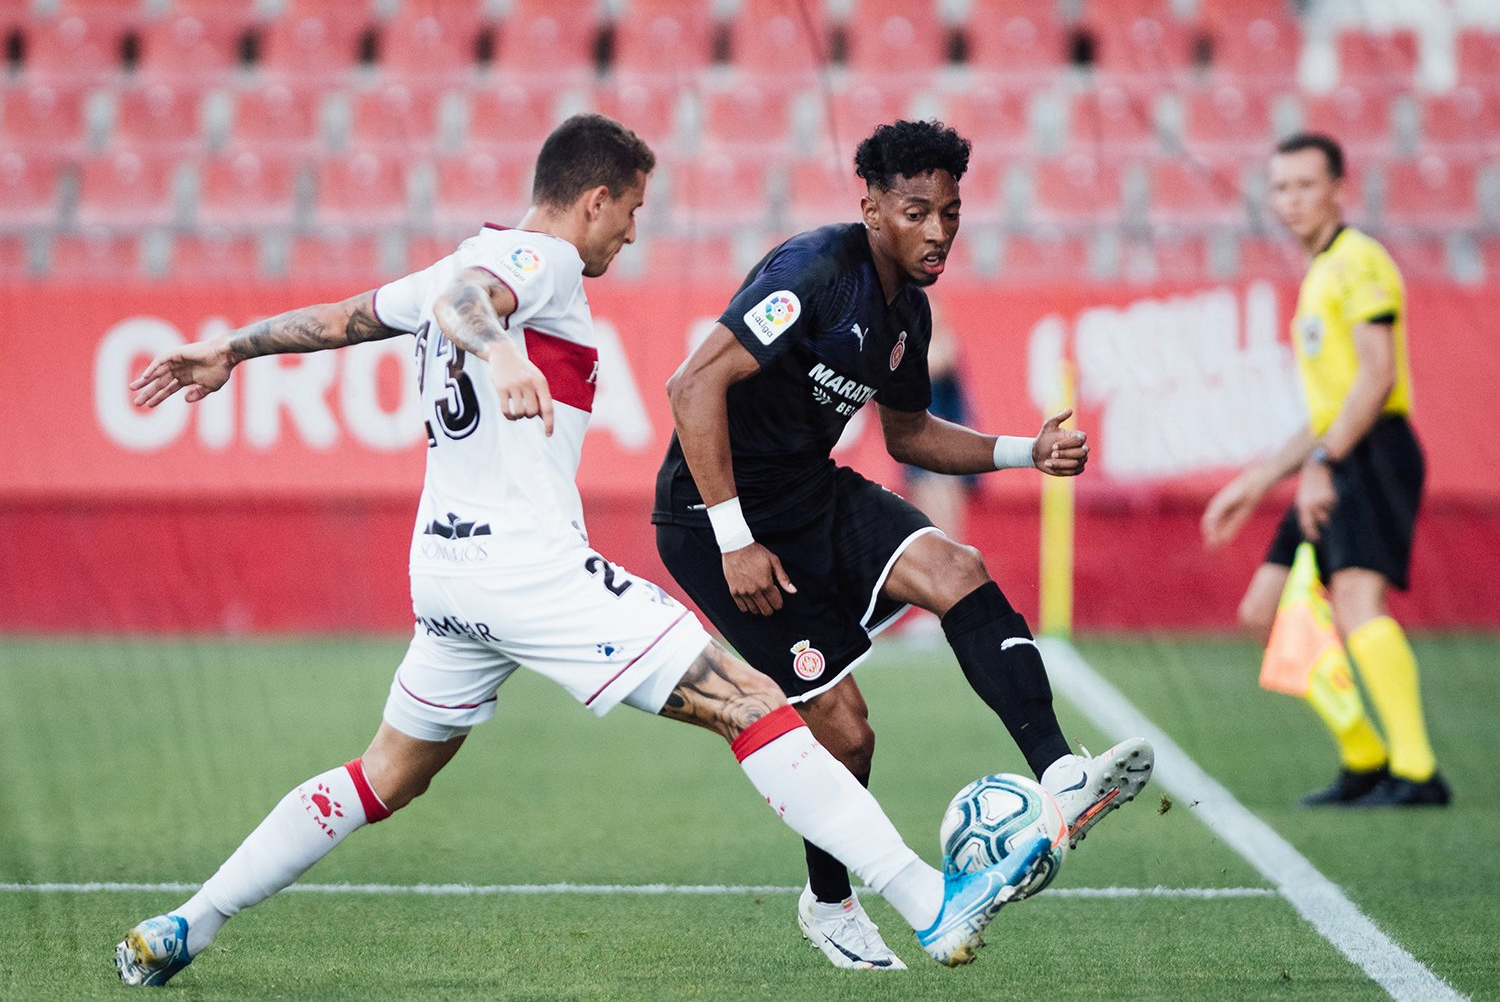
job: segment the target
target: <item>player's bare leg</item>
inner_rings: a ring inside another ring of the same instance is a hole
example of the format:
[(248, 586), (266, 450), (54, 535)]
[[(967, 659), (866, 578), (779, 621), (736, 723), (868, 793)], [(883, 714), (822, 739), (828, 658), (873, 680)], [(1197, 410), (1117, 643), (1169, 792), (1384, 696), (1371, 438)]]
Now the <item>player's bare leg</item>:
[(748, 777), (780, 817), (796, 832), (845, 862), (912, 924), (925, 951), (949, 966), (972, 961), (984, 929), (1027, 876), (1040, 867), (1046, 848), (1045, 841), (987, 870), (947, 880), (906, 846), (870, 793), (818, 743), (773, 681), (712, 643), (695, 658), (661, 710), (661, 715), (710, 729), (726, 738)]
[(1155, 758), (1150, 744), (1139, 738), (1124, 741), (1098, 756), (1072, 754), (1055, 715), (1050, 684), (1039, 650), (1023, 617), (1015, 611), (988, 573), (978, 549), (952, 541), (940, 533), (929, 533), (916, 538), (895, 563), (883, 590), (889, 597), (930, 610), (942, 617), (943, 630), (972, 688), (1000, 718), (1042, 785), (1057, 798), (1069, 826), (1070, 840), (1075, 846), (1105, 815), (1137, 796), (1149, 780)]
[(160, 986), (168, 981), (207, 947), (230, 917), (286, 888), (356, 829), (385, 818), (421, 794), (462, 745), (463, 735), (441, 742), (424, 741), (404, 734), (383, 721), (364, 756), (310, 779), (288, 793), (194, 896), (174, 910), (134, 926), (115, 950), (118, 974), (126, 984)]

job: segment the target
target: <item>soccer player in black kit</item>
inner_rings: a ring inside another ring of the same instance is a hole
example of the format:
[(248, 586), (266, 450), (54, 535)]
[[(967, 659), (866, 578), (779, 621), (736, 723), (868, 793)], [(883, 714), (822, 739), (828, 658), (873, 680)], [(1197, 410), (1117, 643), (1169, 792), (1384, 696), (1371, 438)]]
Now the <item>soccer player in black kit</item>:
[[(1096, 757), (1071, 754), (1054, 713), (1046, 671), (1026, 623), (990, 578), (978, 550), (950, 540), (905, 499), (832, 460), (831, 451), (852, 414), (872, 399), (877, 405), (887, 449), (896, 460), (939, 473), (974, 474), (1008, 467), (1034, 467), (1049, 475), (1072, 476), (1083, 471), (1089, 450), (1083, 433), (1060, 427), (1071, 411), (1052, 416), (1035, 437), (991, 436), (933, 417), (926, 357), (932, 322), (924, 287), (938, 280), (960, 223), (959, 183), (967, 167), (971, 144), (941, 123), (900, 121), (879, 127), (856, 149), (855, 171), (867, 184), (859, 222), (826, 226), (788, 239), (755, 265), (708, 337), (667, 383), (677, 429), (658, 475), (653, 515), (659, 551), (671, 574), (743, 657), (778, 682), (819, 740), (862, 781), (868, 783), (874, 742), (866, 705), (850, 671), (870, 650), (870, 637), (912, 604), (936, 613), (969, 684), (999, 716), (1044, 787), (1057, 796), (1075, 843), (1103, 816), (1141, 791), (1149, 777), (1154, 755), (1145, 740), (1131, 739)], [(798, 903), (801, 931), (839, 967), (863, 969), (902, 969), (855, 898), (842, 863), (808, 843), (809, 884)]]

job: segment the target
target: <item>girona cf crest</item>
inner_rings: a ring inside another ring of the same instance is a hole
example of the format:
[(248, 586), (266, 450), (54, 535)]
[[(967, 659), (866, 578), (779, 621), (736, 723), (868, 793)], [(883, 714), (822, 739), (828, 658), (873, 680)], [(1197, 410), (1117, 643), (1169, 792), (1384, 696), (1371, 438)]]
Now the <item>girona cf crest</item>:
[(812, 647), (809, 640), (803, 640), (792, 646), (790, 650), (793, 656), (793, 669), (800, 678), (810, 681), (816, 679), (822, 675), (826, 666), (826, 660), (821, 651)]
[(892, 371), (896, 369), (904, 356), (907, 331), (902, 331), (898, 336), (898, 340), (891, 352), (889, 363)]

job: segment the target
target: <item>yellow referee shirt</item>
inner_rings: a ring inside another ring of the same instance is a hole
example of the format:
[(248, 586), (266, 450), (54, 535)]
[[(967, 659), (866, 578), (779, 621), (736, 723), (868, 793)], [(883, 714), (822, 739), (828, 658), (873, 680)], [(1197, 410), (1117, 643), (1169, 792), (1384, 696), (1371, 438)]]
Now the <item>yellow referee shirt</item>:
[(1409, 414), (1411, 403), (1410, 376), (1405, 337), (1406, 312), (1401, 274), (1384, 248), (1367, 234), (1344, 226), (1325, 250), (1314, 257), (1301, 284), (1292, 329), (1292, 339), (1313, 435), (1323, 435), (1343, 405), (1358, 367), (1354, 331), (1359, 324), (1385, 318), (1393, 319), (1395, 383), (1383, 409), (1383, 415)]

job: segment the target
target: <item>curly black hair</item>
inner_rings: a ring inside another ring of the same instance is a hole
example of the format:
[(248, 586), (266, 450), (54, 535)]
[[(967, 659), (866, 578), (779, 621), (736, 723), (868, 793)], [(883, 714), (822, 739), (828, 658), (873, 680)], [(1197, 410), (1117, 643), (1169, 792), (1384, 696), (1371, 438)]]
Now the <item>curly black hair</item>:
[(972, 144), (938, 120), (916, 121), (899, 120), (893, 124), (883, 124), (859, 144), (854, 157), (856, 174), (874, 188), (889, 191), (898, 176), (916, 177), (938, 170), (947, 171), (958, 182), (967, 169)]

